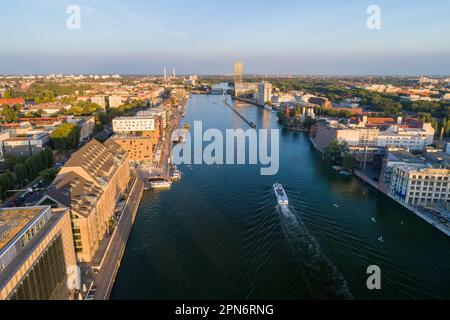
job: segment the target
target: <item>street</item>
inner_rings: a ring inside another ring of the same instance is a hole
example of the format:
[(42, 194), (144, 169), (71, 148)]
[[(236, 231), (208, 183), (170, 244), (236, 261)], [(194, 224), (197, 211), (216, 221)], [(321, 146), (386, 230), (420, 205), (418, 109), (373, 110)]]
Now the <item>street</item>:
[(120, 220), (118, 225), (112, 236), (112, 238), (105, 256), (101, 267), (99, 271), (95, 276), (95, 283), (96, 291), (94, 297), (95, 300), (107, 300), (111, 292), (121, 261), (134, 221), (140, 202), (144, 188), (144, 182), (138, 175), (129, 196)]

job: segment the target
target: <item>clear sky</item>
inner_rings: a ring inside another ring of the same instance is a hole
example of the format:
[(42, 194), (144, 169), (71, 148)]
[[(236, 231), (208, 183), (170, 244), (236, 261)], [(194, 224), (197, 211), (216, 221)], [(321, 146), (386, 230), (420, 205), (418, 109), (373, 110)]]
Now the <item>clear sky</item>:
[[(178, 74), (224, 74), (232, 72), (232, 62), (238, 60), (244, 61), (246, 73), (270, 74), (450, 74), (450, 1), (444, 0), (275, 0), (188, 0), (2, 0), (0, 8), (0, 74), (47, 73), (115, 73), (160, 74), (165, 66), (169, 70), (176, 66)], [(81, 30), (70, 30), (65, 26), (69, 15), (65, 10), (72, 4), (81, 7)], [(368, 30), (366, 23), (369, 16), (366, 11), (369, 5), (378, 5), (381, 10), (381, 30)]]

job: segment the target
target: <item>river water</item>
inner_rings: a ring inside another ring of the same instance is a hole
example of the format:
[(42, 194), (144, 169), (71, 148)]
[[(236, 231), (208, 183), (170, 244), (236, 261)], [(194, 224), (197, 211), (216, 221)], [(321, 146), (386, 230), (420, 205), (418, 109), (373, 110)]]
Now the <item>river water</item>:
[[(183, 181), (174, 184), (170, 191), (158, 192), (149, 191), (144, 194), (111, 297), (119, 299), (450, 299), (450, 239), (393, 201), (353, 177), (342, 177), (324, 164), (305, 133), (280, 131), (280, 170), (277, 176), (260, 176), (260, 166), (239, 165), (231, 166), (204, 165), (178, 166), (184, 172)], [(216, 128), (222, 130), (249, 127), (222, 102), (222, 96), (194, 95), (188, 102), (185, 122), (203, 121), (203, 129)], [(280, 128), (275, 114), (251, 105), (239, 103), (236, 108), (259, 128)], [(381, 290), (371, 291), (367, 289), (367, 267), (376, 264), (382, 269)], [(283, 183), (289, 197), (290, 207), (283, 209), (277, 206), (271, 185), (276, 182)], [(385, 242), (377, 241), (381, 235)]]

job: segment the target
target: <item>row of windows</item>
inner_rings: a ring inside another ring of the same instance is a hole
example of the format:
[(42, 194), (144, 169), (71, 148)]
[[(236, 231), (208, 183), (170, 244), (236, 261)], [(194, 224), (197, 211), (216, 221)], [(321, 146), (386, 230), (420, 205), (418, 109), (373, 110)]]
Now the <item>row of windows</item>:
[[(419, 192), (413, 193), (415, 192), (410, 192), (410, 196), (424, 196), (429, 198), (433, 197), (433, 193), (424, 193)], [(442, 193), (438, 192), (434, 193), (434, 197), (437, 198), (445, 198), (447, 196), (447, 192), (445, 192), (443, 191)]]
[(60, 234), (51, 244), (41, 256), (37, 262), (33, 266), (10, 297), (11, 300), (49, 300), (50, 298), (61, 299), (67, 299), (67, 290), (62, 290), (61, 295), (55, 296), (55, 294), (59, 288), (64, 288), (66, 276), (66, 268), (64, 259), (63, 244), (61, 236)]
[[(448, 181), (449, 179), (449, 177), (447, 175), (446, 177), (440, 176), (437, 177), (433, 176), (426, 176), (418, 175), (420, 176), (414, 175), (412, 177), (413, 180), (431, 180), (444, 181)], [(416, 181), (413, 181), (413, 185), (415, 183)], [(419, 181), (416, 182), (418, 182), (419, 184)]]
[(26, 246), (26, 245), (42, 228), (45, 225), (46, 221), (47, 220), (43, 219), (37, 224), (28, 230), (26, 232), (20, 239), (20, 244), (22, 248)]

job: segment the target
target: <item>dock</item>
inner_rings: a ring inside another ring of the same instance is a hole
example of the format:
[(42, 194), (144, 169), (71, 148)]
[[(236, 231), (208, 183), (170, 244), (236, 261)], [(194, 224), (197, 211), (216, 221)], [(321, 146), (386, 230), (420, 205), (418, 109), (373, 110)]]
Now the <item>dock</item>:
[(252, 128), (255, 129), (256, 129), (256, 125), (252, 122), (249, 121), (243, 116), (234, 108), (229, 104), (227, 100), (224, 99), (223, 102), (234, 112), (248, 125)]

